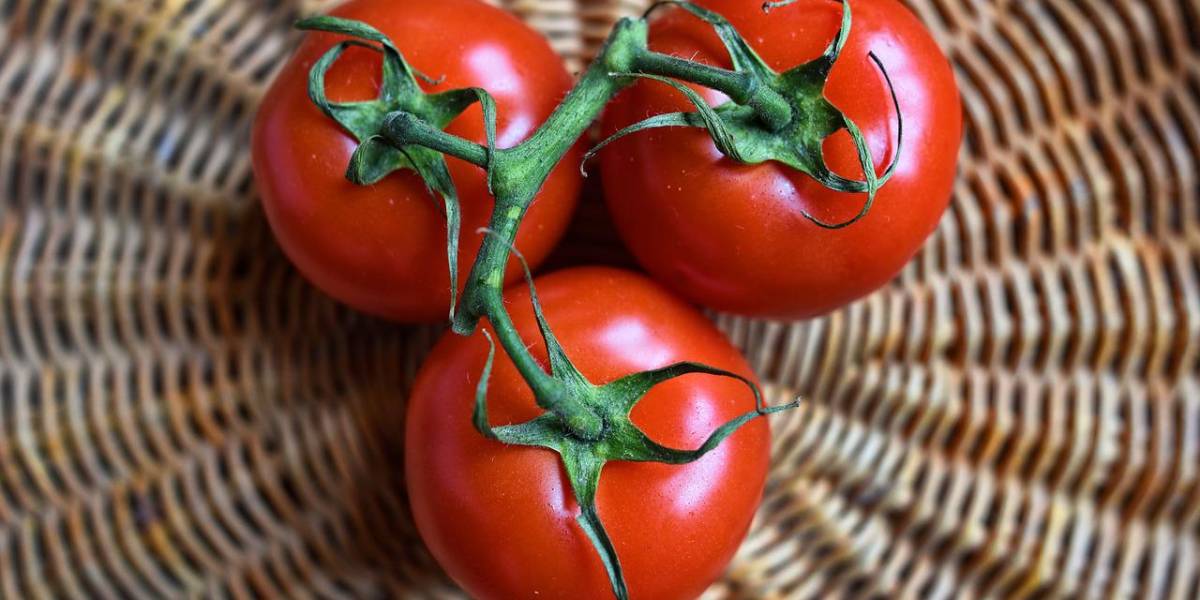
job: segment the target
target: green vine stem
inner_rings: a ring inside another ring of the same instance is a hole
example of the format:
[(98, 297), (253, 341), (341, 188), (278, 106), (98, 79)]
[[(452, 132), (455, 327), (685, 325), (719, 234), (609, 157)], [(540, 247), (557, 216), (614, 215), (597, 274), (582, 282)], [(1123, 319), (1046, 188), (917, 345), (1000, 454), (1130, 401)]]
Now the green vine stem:
[[(486, 394), (495, 348), (492, 334), (483, 331), (491, 348), (475, 394), (474, 424), (483, 436), (508, 444), (539, 446), (559, 453), (580, 509), (579, 524), (604, 562), (616, 598), (629, 597), (618, 558), (594, 502), (601, 471), (608, 461), (652, 461), (677, 464), (698, 460), (749, 420), (797, 405), (766, 407), (756, 384), (738, 375), (698, 363), (680, 363), (598, 384), (590, 383), (573, 365), (543, 316), (527, 265), (513, 246), (520, 223), (536, 194), (556, 166), (616, 94), (641, 78), (673, 86), (690, 101), (696, 111), (657, 115), (623, 129), (588, 153), (589, 157), (614, 139), (656, 127), (692, 127), (706, 130), (719, 150), (731, 159), (751, 165), (773, 160), (800, 170), (834, 190), (866, 194), (866, 201), (857, 217), (843, 223), (825, 223), (809, 216), (819, 227), (846, 227), (867, 213), (878, 190), (890, 177), (901, 149), (903, 122), (898, 122), (893, 162), (881, 173), (877, 172), (860, 128), (823, 97), (824, 84), (848, 37), (852, 11), (844, 1), (841, 28), (821, 57), (781, 73), (774, 72), (722, 16), (688, 2), (670, 1), (656, 4), (642, 17), (618, 21), (600, 53), (554, 112), (527, 140), (510, 149), (495, 147), (495, 105), (487, 91), (473, 88), (426, 95), (419, 85), (424, 78), (408, 64), (391, 40), (365, 23), (324, 16), (302, 20), (298, 28), (338, 33), (351, 38), (330, 48), (310, 71), (309, 93), (314, 103), (360, 141), (345, 174), (355, 184), (371, 184), (401, 168), (416, 171), (441, 199), (447, 222), (447, 251), (453, 291), (457, 291), (458, 199), (444, 160), (450, 155), (486, 170), (495, 203), (482, 245), (464, 284), (461, 301), (451, 295), (450, 325), (457, 334), (472, 335), (483, 317), (489, 321), (495, 339), (525, 379), (544, 413), (530, 422), (493, 428), (487, 419)], [(757, 400), (754, 409), (716, 429), (701, 447), (690, 450), (668, 448), (657, 444), (631, 422), (629, 412), (654, 386), (689, 373), (734, 378), (748, 385)], [(648, 14), (664, 6), (674, 6), (709, 24), (724, 44), (734, 68), (725, 69), (652, 51), (648, 46)], [(374, 101), (335, 104), (325, 97), (323, 77), (347, 46), (369, 47), (384, 54), (380, 94)], [(534, 356), (515, 328), (503, 300), (503, 273), (514, 253), (525, 269), (537, 321), (549, 358), (549, 373)], [(821, 145), (828, 136), (845, 128), (856, 145), (865, 179), (853, 180), (834, 174), (825, 163)], [(445, 132), (446, 125), (476, 101), (482, 105), (488, 143), (482, 145)], [(723, 92), (731, 101), (714, 109), (681, 81)], [(780, 9), (790, 1), (765, 3), (764, 10)]]

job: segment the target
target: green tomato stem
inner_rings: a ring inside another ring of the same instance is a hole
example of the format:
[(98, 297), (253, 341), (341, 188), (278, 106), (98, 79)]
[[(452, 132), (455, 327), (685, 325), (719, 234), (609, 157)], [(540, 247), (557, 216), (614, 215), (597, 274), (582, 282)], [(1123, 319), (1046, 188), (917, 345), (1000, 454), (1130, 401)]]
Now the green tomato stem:
[(388, 143), (398, 148), (413, 145), (422, 146), (452, 156), (481, 167), (486, 167), (488, 150), (483, 146), (432, 126), (424, 120), (406, 111), (397, 111), (390, 114), (384, 119), (380, 134)]
[[(498, 151), (492, 169), (491, 178), (495, 205), (489, 225), (494, 234), (485, 238), (468, 277), (461, 308), (452, 324), (454, 331), (463, 334), (472, 333), (479, 318), (489, 315), (495, 304), (490, 295), (498, 297), (511, 250), (516, 240), (517, 228), (526, 210), (549, 175), (616, 93), (630, 82), (609, 73), (628, 67), (630, 57), (646, 44), (645, 22), (626, 19), (617, 24), (600, 56), (587, 69), (578, 83), (545, 122), (526, 140), (515, 147)], [(446, 139), (452, 134), (428, 131), (433, 127), (407, 127), (408, 121), (391, 120), (409, 129), (400, 139), (429, 141), (447, 149), (453, 155), (481, 166), (486, 163), (470, 142), (461, 143)], [(500, 336), (501, 344), (507, 352), (528, 353), (523, 344), (511, 349)]]
[(634, 72), (663, 76), (690, 82), (722, 92), (735, 102), (752, 108), (763, 123), (772, 131), (780, 131), (792, 120), (793, 112), (787, 101), (777, 92), (769, 87), (758, 84), (758, 80), (749, 73), (732, 71), (648, 50), (637, 53), (633, 63)]
[[(491, 175), (496, 206), (489, 226), (496, 234), (485, 239), (467, 281), (463, 304), (452, 325), (455, 331), (466, 334), (474, 330), (478, 319), (489, 314), (489, 303), (478, 299), (484, 289), (502, 287), (503, 272), (516, 237), (516, 225), (552, 171), (616, 94), (633, 82), (631, 77), (618, 74), (634, 71), (679, 78), (717, 89), (736, 100), (741, 99), (761, 108), (760, 117), (764, 122), (780, 126), (791, 119), (791, 109), (777, 93), (744, 74), (688, 61), (648, 50), (645, 20), (625, 19), (618, 22), (601, 52), (559, 106), (529, 138), (515, 147), (497, 151)], [(408, 118), (388, 119), (388, 133), (395, 141), (422, 144), (483, 167), (486, 163), (486, 148)], [(505, 351), (512, 350), (500, 338)]]
[(593, 440), (598, 438), (604, 428), (603, 418), (584, 402), (579, 402), (563, 382), (551, 377), (531, 354), (525, 341), (521, 338), (499, 293), (484, 295), (484, 301), (496, 337), (533, 392), (538, 405), (549, 412), (560, 415), (567, 427), (575, 437), (584, 440)]
[(517, 198), (526, 198), (530, 201), (554, 168), (576, 143), (615, 94), (630, 83), (623, 78), (614, 77), (611, 73), (628, 69), (631, 56), (646, 45), (646, 27), (644, 22), (625, 19), (618, 23), (601, 53), (590, 65), (573, 88), (543, 124), (525, 141), (513, 148), (500, 151), (497, 169), (500, 173), (497, 179), (497, 196), (508, 193)]
[(637, 54), (632, 69), (637, 72), (672, 77), (697, 84), (711, 89), (728, 90), (727, 95), (739, 103), (745, 103), (744, 91), (749, 89), (751, 77), (748, 73), (741, 73), (683, 59), (675, 56), (648, 50)]

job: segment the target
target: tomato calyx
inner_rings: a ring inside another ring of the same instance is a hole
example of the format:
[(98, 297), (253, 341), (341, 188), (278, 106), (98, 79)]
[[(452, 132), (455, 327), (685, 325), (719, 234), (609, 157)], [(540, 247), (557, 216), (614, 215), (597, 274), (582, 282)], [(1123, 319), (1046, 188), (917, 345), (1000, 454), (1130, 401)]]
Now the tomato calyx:
[[(696, 362), (678, 362), (656, 369), (631, 374), (600, 385), (592, 384), (573, 364), (546, 321), (527, 264), (513, 249), (524, 267), (536, 322), (549, 358), (551, 385), (540, 390), (531, 383), (537, 403), (547, 411), (524, 423), (493, 427), (488, 420), (487, 391), (495, 355), (495, 343), (486, 329), (481, 330), (490, 347), (476, 389), (472, 418), (474, 426), (484, 437), (510, 445), (541, 447), (556, 452), (560, 457), (580, 510), (576, 520), (591, 542), (603, 562), (616, 598), (626, 600), (629, 594), (616, 550), (596, 509), (596, 494), (604, 465), (613, 461), (650, 462), (678, 465), (696, 461), (715, 448), (741, 427), (756, 418), (798, 407), (799, 400), (783, 405), (767, 406), (757, 384), (740, 374)], [(688, 374), (701, 374), (736, 379), (750, 388), (755, 398), (755, 408), (725, 423), (713, 431), (699, 447), (690, 450), (667, 447), (654, 441), (631, 420), (630, 415), (635, 406), (657, 385)]]
[[(485, 162), (493, 156), (496, 142), (496, 112), (494, 99), (483, 88), (460, 88), (436, 94), (427, 94), (421, 89), (418, 78), (430, 84), (437, 81), (412, 68), (389, 37), (366, 23), (329, 16), (317, 16), (298, 21), (297, 29), (333, 33), (350, 37), (327, 50), (309, 71), (308, 96), (326, 115), (338, 123), (359, 141), (347, 167), (346, 178), (357, 185), (372, 185), (397, 170), (412, 169), (422, 178), (429, 190), (442, 198), (442, 210), (447, 222), (447, 250), (450, 278), (449, 318), (454, 319), (456, 305), (458, 244), (461, 220), (460, 203), (443, 154), (435, 150), (416, 144), (397, 144), (384, 138), (388, 123), (398, 115), (411, 115), (422, 122), (441, 129), (477, 101), (483, 111), (488, 153)], [(374, 100), (353, 102), (331, 102), (325, 93), (325, 75), (345, 51), (352, 47), (367, 48), (381, 53), (383, 57), (378, 97)]]
[[(633, 72), (616, 74), (655, 81), (672, 86), (686, 96), (696, 111), (659, 114), (621, 129), (585, 154), (585, 162), (604, 147), (618, 139), (644, 130), (666, 127), (689, 127), (706, 129), (720, 153), (742, 164), (757, 164), (774, 160), (807, 174), (825, 186), (836, 191), (868, 194), (865, 202), (855, 216), (841, 222), (826, 222), (804, 211), (805, 218), (825, 229), (839, 229), (857, 222), (869, 212), (879, 189), (891, 178), (900, 157), (903, 137), (903, 122), (896, 93), (886, 69), (875, 54), (868, 54), (885, 78), (897, 116), (896, 144), (891, 161), (881, 174), (876, 170), (865, 137), (857, 124), (824, 97), (825, 84), (849, 37), (852, 19), (849, 3), (841, 0), (842, 20), (837, 34), (820, 57), (779, 74), (773, 71), (724, 17), (689, 2), (670, 0), (652, 5), (646, 15), (664, 6), (678, 6), (713, 27), (726, 49), (735, 68), (725, 79), (740, 78), (741, 85), (729, 85), (731, 101), (713, 108), (694, 90), (677, 80), (710, 83), (712, 70), (693, 62), (653, 52), (641, 54)], [(846, 129), (857, 150), (864, 180), (849, 179), (831, 171), (825, 159), (822, 143), (834, 133)], [(764, 12), (782, 7), (792, 1), (764, 3)]]

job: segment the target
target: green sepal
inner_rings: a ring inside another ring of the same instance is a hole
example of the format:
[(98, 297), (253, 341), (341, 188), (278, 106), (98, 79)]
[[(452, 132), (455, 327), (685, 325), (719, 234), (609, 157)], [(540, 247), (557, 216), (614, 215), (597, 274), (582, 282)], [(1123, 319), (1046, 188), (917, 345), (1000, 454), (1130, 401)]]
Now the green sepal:
[(338, 103), (331, 102), (327, 97), (325, 90), (325, 77), (328, 71), (349, 47), (360, 47), (378, 51), (377, 47), (363, 42), (350, 40), (338, 43), (325, 52), (310, 69), (308, 83), (308, 94), (313, 103), (326, 115), (336, 121), (361, 141), (375, 133), (386, 112), (385, 107), (378, 101)]
[[(786, 88), (808, 91), (809, 102), (806, 108), (817, 126), (800, 147), (795, 147), (790, 155), (783, 148), (775, 159), (807, 173), (825, 186), (836, 191), (867, 194), (866, 200), (856, 215), (850, 219), (836, 223), (826, 223), (806, 213), (806, 218), (823, 228), (838, 229), (854, 224), (869, 212), (878, 191), (894, 174), (903, 148), (903, 121), (895, 88), (887, 71), (874, 53), (868, 54), (885, 79), (893, 107), (897, 115), (897, 138), (891, 161), (880, 174), (876, 169), (865, 136), (855, 122), (824, 98), (821, 91), (830, 69), (844, 46), (844, 38), (849, 26), (849, 5), (843, 2), (844, 12), (843, 26), (835, 40), (822, 57), (783, 73), (780, 78)], [(824, 157), (823, 140), (841, 129), (846, 130), (855, 146), (864, 180), (854, 180), (843, 177), (831, 171)]]
[(404, 156), (407, 164), (401, 165), (416, 171), (431, 192), (436, 192), (443, 200), (442, 210), (447, 224), (447, 254), (450, 285), (450, 295), (449, 318), (453, 320), (456, 306), (458, 286), (458, 254), (461, 223), (461, 207), (454, 184), (449, 172), (445, 156), (433, 150), (418, 146), (407, 146), (397, 151)]
[[(458, 287), (458, 252), (461, 222), (460, 203), (444, 157), (441, 153), (416, 145), (396, 147), (384, 141), (380, 135), (387, 116), (399, 111), (411, 113), (433, 127), (443, 128), (475, 102), (480, 102), (483, 112), (488, 152), (487, 182), (491, 191), (496, 138), (496, 111), (494, 99), (482, 88), (463, 88), (430, 95), (425, 94), (417, 82), (418, 78), (434, 84), (432, 79), (412, 68), (389, 38), (378, 30), (362, 22), (328, 16), (316, 16), (296, 23), (298, 29), (328, 32), (357, 38), (336, 43), (318, 59), (309, 72), (308, 91), (311, 100), (328, 116), (336, 121), (359, 141), (346, 170), (346, 179), (357, 185), (372, 185), (398, 170), (413, 170), (423, 179), (428, 190), (442, 198), (440, 209), (447, 220), (447, 253), (451, 300), (449, 310), (450, 320), (454, 319)], [(340, 103), (329, 101), (325, 88), (326, 73), (349, 47), (363, 47), (383, 54), (380, 95), (372, 101)]]
[(580, 164), (580, 173), (587, 178), (586, 166), (591, 159), (605, 147), (622, 138), (638, 132), (650, 129), (669, 127), (682, 127), (705, 128), (704, 120), (696, 113), (675, 112), (656, 115), (621, 129), (603, 140), (585, 152)]
[[(654, 4), (648, 13), (662, 6), (678, 6), (712, 25), (724, 44), (737, 71), (751, 75), (755, 85), (768, 86), (788, 102), (795, 117), (778, 131), (765, 129), (754, 108), (731, 101), (714, 108), (708, 107), (694, 90), (676, 81), (653, 75), (621, 73), (615, 75), (649, 78), (669, 84), (686, 95), (697, 111), (655, 115), (619, 130), (585, 154), (584, 163), (598, 151), (618, 139), (643, 130), (666, 127), (692, 127), (706, 129), (714, 144), (723, 155), (743, 164), (758, 164), (775, 161), (809, 175), (828, 188), (841, 192), (866, 194), (866, 199), (855, 216), (840, 222), (826, 222), (806, 212), (801, 213), (809, 220), (822, 228), (839, 229), (855, 223), (869, 212), (879, 190), (894, 173), (902, 150), (903, 126), (897, 95), (889, 75), (875, 54), (869, 54), (885, 78), (894, 108), (898, 116), (896, 145), (890, 163), (881, 173), (876, 170), (864, 135), (858, 125), (824, 97), (824, 87), (833, 66), (845, 48), (851, 25), (851, 11), (848, 2), (842, 2), (842, 19), (838, 32), (820, 57), (780, 74), (774, 73), (723, 17), (687, 2), (667, 1)], [(855, 146), (864, 180), (849, 179), (832, 172), (824, 157), (824, 140), (842, 129), (846, 130)], [(763, 7), (769, 9), (783, 4), (769, 3)]]
[(576, 521), (591, 541), (605, 567), (614, 596), (619, 600), (627, 600), (629, 596), (621, 565), (614, 545), (608, 535), (596, 510), (595, 499), (601, 474), (606, 460), (598, 455), (588, 446), (577, 444), (570, 444), (561, 454), (565, 470), (580, 509), (580, 514), (576, 517)]
[(698, 448), (691, 450), (669, 448), (653, 441), (627, 418), (613, 419), (612, 442), (603, 446), (606, 460), (614, 460), (684, 464), (697, 460), (716, 447), (739, 428), (754, 418), (797, 407), (798, 401), (785, 405), (767, 406), (757, 385), (746, 377), (736, 373), (696, 362), (679, 362), (661, 368), (637, 373), (615, 380), (603, 386), (600, 390), (601, 397), (606, 399), (606, 405), (626, 418), (637, 403), (654, 387), (667, 381), (690, 374), (703, 374), (734, 379), (746, 385), (755, 396), (755, 408), (727, 422), (712, 432)]
[(382, 137), (376, 135), (367, 138), (361, 142), (352, 155), (345, 174), (346, 178), (353, 183), (359, 185), (371, 185), (376, 183), (393, 172), (405, 166), (406, 158), (402, 152), (384, 142)]
[(545, 413), (536, 418), (521, 424), (492, 427), (488, 418), (487, 391), (495, 356), (495, 344), (491, 335), (484, 327), (480, 329), (488, 345), (488, 352), (479, 380), (476, 385), (472, 422), (477, 431), (486, 438), (512, 445), (535, 446), (561, 451), (562, 447), (560, 440), (564, 437), (566, 432), (557, 416), (549, 413)]
[[(695, 115), (689, 119), (698, 119), (699, 126), (707, 129), (714, 143), (723, 154), (739, 162), (749, 162), (742, 153), (741, 146), (730, 131), (725, 122), (714, 108), (708, 105), (700, 95), (690, 87), (672, 79), (656, 75), (637, 73), (620, 73), (616, 75), (649, 79), (669, 85), (684, 94), (697, 110), (697, 113), (674, 113), (678, 115)], [(680, 123), (668, 124), (664, 120), (656, 127), (685, 125), (696, 126), (685, 117)], [(623, 134), (619, 133), (603, 141), (600, 145), (607, 145)]]
[(586, 384), (586, 379), (568, 358), (564, 349), (547, 322), (533, 283), (529, 267), (523, 256), (518, 252), (514, 252), (520, 260), (529, 286), (532, 304), (539, 330), (546, 348), (550, 364), (552, 377), (562, 380), (566, 380), (578, 385)]
[[(523, 270), (524, 278), (529, 288), (531, 303), (539, 330), (545, 346), (550, 365), (550, 371), (552, 376), (557, 379), (567, 381), (573, 386), (580, 386), (589, 385), (586, 379), (568, 358), (564, 349), (547, 322), (534, 284), (533, 277), (530, 267), (522, 252), (513, 245), (509, 243), (509, 249), (512, 255), (516, 257)], [(494, 231), (484, 228), (485, 235), (496, 235)]]
[[(524, 423), (494, 427), (488, 421), (487, 388), (494, 361), (495, 345), (487, 329), (482, 330), (488, 345), (488, 352), (475, 393), (473, 425), (486, 438), (510, 445), (541, 447), (559, 454), (580, 510), (576, 519), (604, 564), (615, 598), (627, 600), (628, 592), (617, 552), (596, 509), (595, 498), (603, 468), (609, 461), (659, 462), (667, 464), (686, 464), (699, 459), (717, 447), (742, 426), (756, 418), (797, 407), (800, 401), (778, 406), (767, 406), (756, 383), (739, 374), (696, 362), (681, 362), (624, 377), (598, 387), (587, 381), (566, 357), (542, 314), (530, 273), (523, 257), (513, 249), (525, 268), (537, 321), (548, 348), (559, 348), (562, 366), (553, 373), (568, 394), (604, 418), (605, 426), (599, 439), (583, 439), (574, 435), (562, 417), (552, 411)], [(755, 408), (723, 424), (715, 430), (696, 449), (675, 449), (656, 443), (630, 419), (631, 410), (656, 385), (689, 374), (704, 374), (735, 379), (749, 387), (755, 398)]]
[(576, 520), (595, 548), (605, 567), (614, 594), (618, 600), (627, 600), (628, 592), (616, 551), (596, 511), (595, 498), (602, 469), (606, 461), (599, 453), (595, 452), (593, 443), (571, 438), (558, 415), (545, 413), (525, 423), (496, 427), (490, 425), (487, 409), (487, 389), (494, 361), (495, 345), (487, 329), (481, 329), (488, 344), (488, 354), (476, 387), (473, 414), (473, 425), (484, 437), (510, 445), (531, 446), (553, 450), (559, 454), (580, 510)]
[(610, 443), (605, 446), (605, 460), (640, 462), (655, 462), (678, 465), (694, 462), (713, 450), (744, 425), (756, 418), (795, 408), (799, 405), (798, 400), (788, 404), (768, 407), (758, 410), (748, 411), (726, 422), (712, 432), (699, 447), (690, 450), (667, 447), (656, 442), (627, 420), (620, 422), (614, 427), (610, 436)]
[[(834, 38), (820, 57), (790, 70), (788, 72), (803, 71), (814, 74), (819, 81), (824, 82), (832, 68), (843, 51), (848, 40), (852, 21), (852, 14), (849, 2), (842, 0), (836, 0), (842, 7), (842, 15), (838, 30)], [(785, 3), (771, 3), (763, 6), (767, 11), (785, 6), (791, 2)]]
[(601, 393), (608, 397), (607, 403), (616, 411), (627, 416), (634, 407), (653, 387), (673, 379), (690, 374), (704, 374), (734, 379), (746, 385), (754, 395), (756, 410), (765, 410), (765, 405), (762, 395), (757, 385), (749, 379), (739, 374), (700, 363), (689, 361), (682, 361), (659, 368), (632, 374), (612, 381), (601, 387)]
[(407, 94), (418, 95), (422, 93), (414, 75), (414, 71), (388, 37), (373, 27), (363, 22), (324, 15), (304, 19), (296, 23), (295, 27), (300, 30), (329, 32), (378, 43), (384, 54), (380, 101), (393, 102)]
[(498, 440), (499, 438), (489, 422), (487, 404), (487, 390), (494, 362), (495, 352), (495, 344), (492, 337), (486, 329), (480, 329), (488, 344), (488, 353), (479, 380), (476, 385), (474, 407), (472, 416), (474, 425), (478, 432), (488, 439)]
[(482, 110), (488, 159), (486, 169), (488, 192), (493, 194), (493, 177), (496, 152), (497, 124), (497, 116), (495, 100), (485, 89), (476, 87), (454, 89), (427, 97), (431, 109), (437, 112), (430, 121), (442, 128), (476, 102), (480, 104)]
[(675, 0), (665, 0), (652, 5), (644, 12), (644, 19), (663, 6), (675, 6), (685, 10), (710, 25), (721, 40), (729, 54), (732, 64), (737, 71), (751, 73), (761, 80), (771, 80), (776, 74), (766, 63), (749, 45), (737, 30), (721, 15), (690, 2)]

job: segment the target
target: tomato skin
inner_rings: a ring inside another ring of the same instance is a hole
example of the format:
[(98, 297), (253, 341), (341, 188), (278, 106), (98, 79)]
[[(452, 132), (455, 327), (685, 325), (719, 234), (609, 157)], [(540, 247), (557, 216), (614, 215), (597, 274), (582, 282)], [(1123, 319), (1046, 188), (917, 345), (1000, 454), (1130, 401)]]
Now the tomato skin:
[[(802, 216), (803, 209), (826, 222), (844, 221), (858, 213), (866, 195), (835, 192), (781, 164), (740, 165), (720, 155), (704, 130), (660, 129), (628, 137), (601, 152), (605, 197), (619, 232), (641, 264), (658, 279), (687, 298), (720, 310), (761, 317), (806, 318), (824, 313), (881, 287), (901, 269), (935, 228), (950, 198), (961, 135), (961, 107), (950, 65), (920, 21), (896, 0), (852, 0), (852, 28), (848, 42), (827, 83), (826, 97), (861, 126), (880, 172), (893, 159), (897, 118), (883, 76), (867, 54), (875, 51), (894, 83), (904, 119), (903, 147), (895, 175), (879, 192), (871, 212), (859, 222), (838, 231), (824, 230)], [(834, 36), (842, 13), (839, 4), (825, 0), (803, 0), (764, 15), (757, 0), (700, 0), (703, 5), (727, 17), (772, 68), (780, 72), (818, 57)], [(676, 9), (651, 25), (650, 46), (656, 50), (729, 68), (728, 58), (717, 37), (704, 24)], [(641, 82), (621, 95), (608, 110), (604, 122), (606, 134), (656, 113), (693, 109), (679, 93), (657, 82)], [(825, 153), (832, 170), (848, 177), (862, 178), (852, 142), (843, 130), (825, 142)], [(718, 93), (701, 92), (714, 106), (727, 100)]]
[[(557, 454), (545, 449), (509, 446), (483, 438), (471, 425), (474, 389), (486, 357), (487, 343), (479, 332), (470, 337), (446, 335), (423, 364), (411, 395), (406, 424), (406, 480), (418, 532), (444, 569), (473, 596), (486, 599), (532, 598), (607, 599), (613, 597), (603, 565), (575, 519), (579, 511)], [(746, 533), (761, 496), (769, 461), (769, 427), (762, 417), (747, 424), (716, 449), (692, 464), (673, 466), (654, 463), (608, 463), (601, 476), (596, 508), (617, 549), (632, 597), (657, 600), (695, 598), (720, 575)], [(602, 383), (630, 373), (683, 360), (700, 361), (754, 378), (741, 355), (702, 315), (644, 276), (609, 268), (591, 267), (555, 272), (536, 281), (548, 321), (574, 364), (594, 383)], [(654, 388), (633, 410), (633, 421), (658, 442), (677, 447), (697, 448), (716, 427), (754, 407), (753, 395), (742, 382), (713, 376), (689, 375)], [(529, 420), (542, 412), (513, 365), (498, 347), (488, 395), (490, 421), (496, 426)], [(505, 296), (519, 332), (543, 363), (546, 356), (532, 314), (527, 287), (515, 286)]]
[[(426, 191), (424, 183), (412, 171), (398, 172), (371, 186), (356, 186), (343, 177), (356, 141), (335, 122), (321, 113), (306, 94), (310, 66), (341, 37), (329, 34), (310, 33), (265, 94), (253, 131), (253, 164), (266, 215), (282, 247), (301, 272), (322, 291), (360, 310), (407, 323), (445, 320), (449, 305), (449, 284), (442, 200)], [(352, 0), (337, 7), (332, 14), (367, 22), (390, 37), (413, 67), (443, 82), (424, 86), (429, 93), (469, 86), (485, 87), (495, 97), (498, 110), (498, 145), (507, 148), (525, 139), (545, 120), (572, 85), (572, 79), (545, 40), (512, 15), (476, 0), (441, 0), (434, 2), (379, 0)], [(579, 191), (578, 156), (572, 152), (552, 174), (529, 211), (515, 242), (534, 265), (545, 257), (564, 232)], [(493, 204), (482, 169), (450, 157), (448, 163), (462, 206), (459, 270), (461, 285), (482, 242), (475, 230), (486, 225)], [(335, 101), (368, 100), (378, 96), (380, 55), (362, 48), (350, 48), (326, 76), (328, 96)], [(448, 131), (483, 144), (485, 139), (480, 108), (474, 105), (449, 125)], [(511, 262), (506, 273), (509, 282), (520, 276), (518, 264)]]

